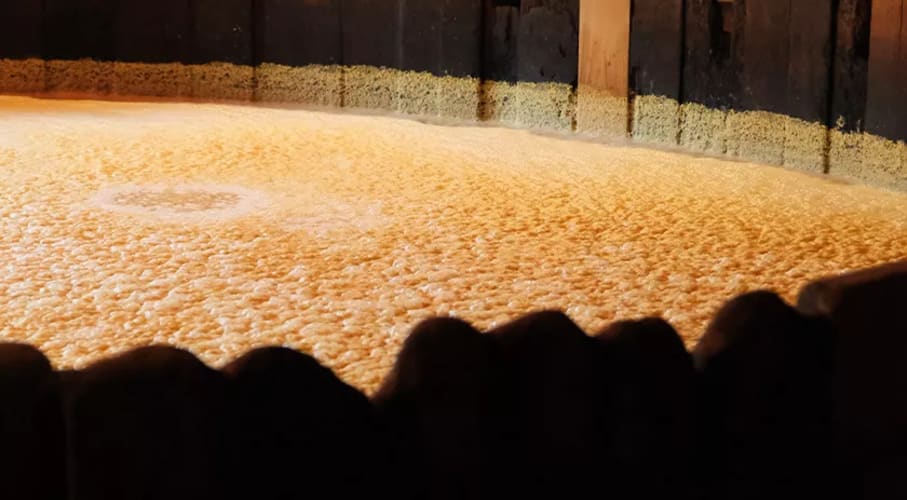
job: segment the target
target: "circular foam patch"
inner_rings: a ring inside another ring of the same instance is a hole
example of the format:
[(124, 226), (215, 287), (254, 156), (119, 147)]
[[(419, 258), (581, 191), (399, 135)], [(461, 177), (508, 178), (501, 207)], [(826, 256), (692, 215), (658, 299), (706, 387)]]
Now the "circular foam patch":
[(113, 186), (100, 190), (93, 199), (94, 203), (107, 210), (137, 216), (143, 216), (174, 221), (224, 220), (243, 216), (267, 206), (267, 197), (263, 193), (240, 186), (213, 184), (155, 184), (153, 185), (127, 185)]

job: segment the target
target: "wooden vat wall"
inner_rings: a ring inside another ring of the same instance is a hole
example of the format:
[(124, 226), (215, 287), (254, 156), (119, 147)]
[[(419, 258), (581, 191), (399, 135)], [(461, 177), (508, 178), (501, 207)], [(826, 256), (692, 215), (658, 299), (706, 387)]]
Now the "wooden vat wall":
[[(816, 172), (824, 172), (869, 183), (907, 189), (907, 84), (907, 0), (689, 0), (673, 2), (634, 0), (631, 22), (630, 76), (633, 107), (632, 134), (637, 140), (681, 146), (694, 151), (718, 154)], [(682, 45), (681, 55), (676, 57), (678, 42)]]
[(390, 110), (403, 113), (483, 120), (661, 144), (846, 177), (907, 190), (907, 0), (177, 0), (46, 0), (39, 2), (0, 0), (0, 17), (7, 22), (0, 32), (0, 91), (10, 93), (120, 94), (210, 99), (277, 101)]

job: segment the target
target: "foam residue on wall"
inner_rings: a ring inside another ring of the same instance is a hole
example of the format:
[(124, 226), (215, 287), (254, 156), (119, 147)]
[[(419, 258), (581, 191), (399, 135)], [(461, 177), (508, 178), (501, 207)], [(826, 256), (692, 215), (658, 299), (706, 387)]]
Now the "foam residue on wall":
[(867, 133), (845, 132), (839, 128), (829, 129), (822, 123), (810, 122), (782, 114), (759, 111), (727, 111), (709, 108), (696, 103), (687, 103), (680, 106), (681, 116), (680, 145), (693, 151), (711, 154), (723, 154), (750, 161), (784, 166), (789, 168), (820, 173), (825, 171), (827, 164), (829, 173), (835, 176), (884, 187), (899, 189), (907, 189), (907, 144)]
[(342, 105), (343, 72), (341, 67), (333, 65), (312, 65), (301, 67), (293, 67), (276, 64), (265, 63), (257, 67), (256, 73), (257, 81), (255, 96), (257, 100), (268, 102), (277, 102), (300, 103), (316, 105), (338, 107)]
[(680, 132), (680, 103), (676, 100), (661, 96), (649, 95), (636, 96), (633, 102), (632, 134), (635, 139), (649, 143), (669, 145), (677, 145)]
[(114, 70), (114, 78), (113, 93), (119, 95), (171, 97), (190, 97), (192, 93), (192, 71), (190, 66), (178, 63), (159, 63), (151, 64), (147, 63), (115, 62), (113, 66)]
[(112, 91), (114, 80), (114, 62), (98, 61), (90, 59), (81, 59), (79, 60), (50, 60), (45, 63), (46, 90), (50, 92), (100, 94), (107, 94)]
[(681, 122), (680, 145), (692, 151), (710, 154), (725, 154), (727, 150), (726, 143), (726, 130), (727, 112), (695, 103), (683, 103), (680, 108)]
[(523, 82), (513, 83), (507, 82), (487, 81), (482, 84), (482, 115), (483, 119), (524, 127), (552, 130), (572, 131), (576, 115), (576, 99), (571, 85), (556, 83), (533, 83)]
[(576, 128), (578, 132), (589, 135), (616, 138), (625, 138), (628, 133), (628, 102), (626, 98), (613, 96), (589, 86), (579, 86), (577, 94)]
[(255, 68), (250, 66), (216, 62), (191, 66), (192, 84), (192, 96), (203, 99), (249, 101), (254, 98), (255, 88)]
[(21, 60), (7, 59), (0, 59), (0, 90), (12, 93), (26, 93), (43, 91), (45, 86), (45, 66), (43, 60), (34, 58)]
[(794, 169), (819, 173), (824, 172), (829, 148), (828, 139), (828, 129), (824, 124), (807, 121), (782, 115), (785, 126), (785, 145), (783, 159), (784, 166)]
[(394, 69), (361, 65), (344, 67), (343, 79), (344, 91), (344, 105), (348, 107), (368, 109), (380, 109), (389, 110), (395, 108), (397, 78), (399, 71)]
[(783, 161), (785, 143), (784, 139), (785, 129), (782, 115), (778, 115), (761, 111), (746, 111), (742, 112), (732, 110), (728, 112), (726, 123), (726, 154), (742, 159), (777, 165), (781, 165)]
[(907, 189), (907, 145), (902, 141), (894, 141), (866, 133), (846, 132), (836, 128), (830, 133), (829, 172), (833, 175), (875, 185), (890, 187), (903, 190)]
[(475, 120), (480, 109), (481, 95), (481, 80), (477, 78), (463, 77), (442, 76), (436, 78), (440, 98), (438, 111), (440, 116), (466, 120)]
[(437, 77), (429, 73), (423, 72), (414, 72), (398, 71), (394, 77), (394, 85), (395, 91), (393, 105), (394, 110), (405, 114), (431, 116), (438, 116), (440, 112), (440, 101), (445, 98), (440, 93)]

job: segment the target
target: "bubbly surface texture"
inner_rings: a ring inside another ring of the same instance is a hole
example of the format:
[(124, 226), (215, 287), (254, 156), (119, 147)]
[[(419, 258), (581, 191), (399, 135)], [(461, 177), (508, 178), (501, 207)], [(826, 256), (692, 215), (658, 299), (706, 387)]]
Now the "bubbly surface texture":
[(591, 334), (614, 320), (663, 315), (692, 344), (712, 314), (726, 300), (747, 290), (770, 288), (791, 301), (804, 283), (820, 276), (907, 257), (907, 195), (754, 164), (539, 135), (527, 131), (486, 127), (434, 125), (393, 117), (212, 104), (109, 102), (0, 97), (0, 338), (31, 343), (43, 350), (59, 368), (78, 367), (132, 347), (166, 343), (187, 348), (216, 367), (259, 345), (287, 345), (310, 353), (355, 386), (372, 391), (388, 370), (405, 335), (420, 319), (452, 314), (485, 329), (537, 309), (561, 308)]

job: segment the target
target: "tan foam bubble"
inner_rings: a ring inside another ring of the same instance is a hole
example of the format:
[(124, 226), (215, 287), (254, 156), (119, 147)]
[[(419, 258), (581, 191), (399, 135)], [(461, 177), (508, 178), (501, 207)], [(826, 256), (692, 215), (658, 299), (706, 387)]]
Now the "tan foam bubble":
[(437, 314), (455, 315), (486, 329), (532, 309), (564, 308), (584, 328), (593, 332), (614, 320), (654, 314), (670, 319), (688, 342), (694, 342), (717, 307), (734, 294), (760, 288), (774, 288), (790, 301), (805, 281), (823, 275), (907, 257), (907, 194), (831, 182), (805, 173), (748, 163), (556, 138), (519, 130), (478, 126), (438, 126), (393, 117), (209, 104), (76, 101), (0, 97), (0, 337), (31, 343), (44, 350), (58, 367), (76, 367), (135, 346), (160, 343), (186, 347), (216, 366), (258, 345), (286, 345), (309, 352), (356, 386), (372, 390), (391, 365), (404, 336), (417, 321)]

